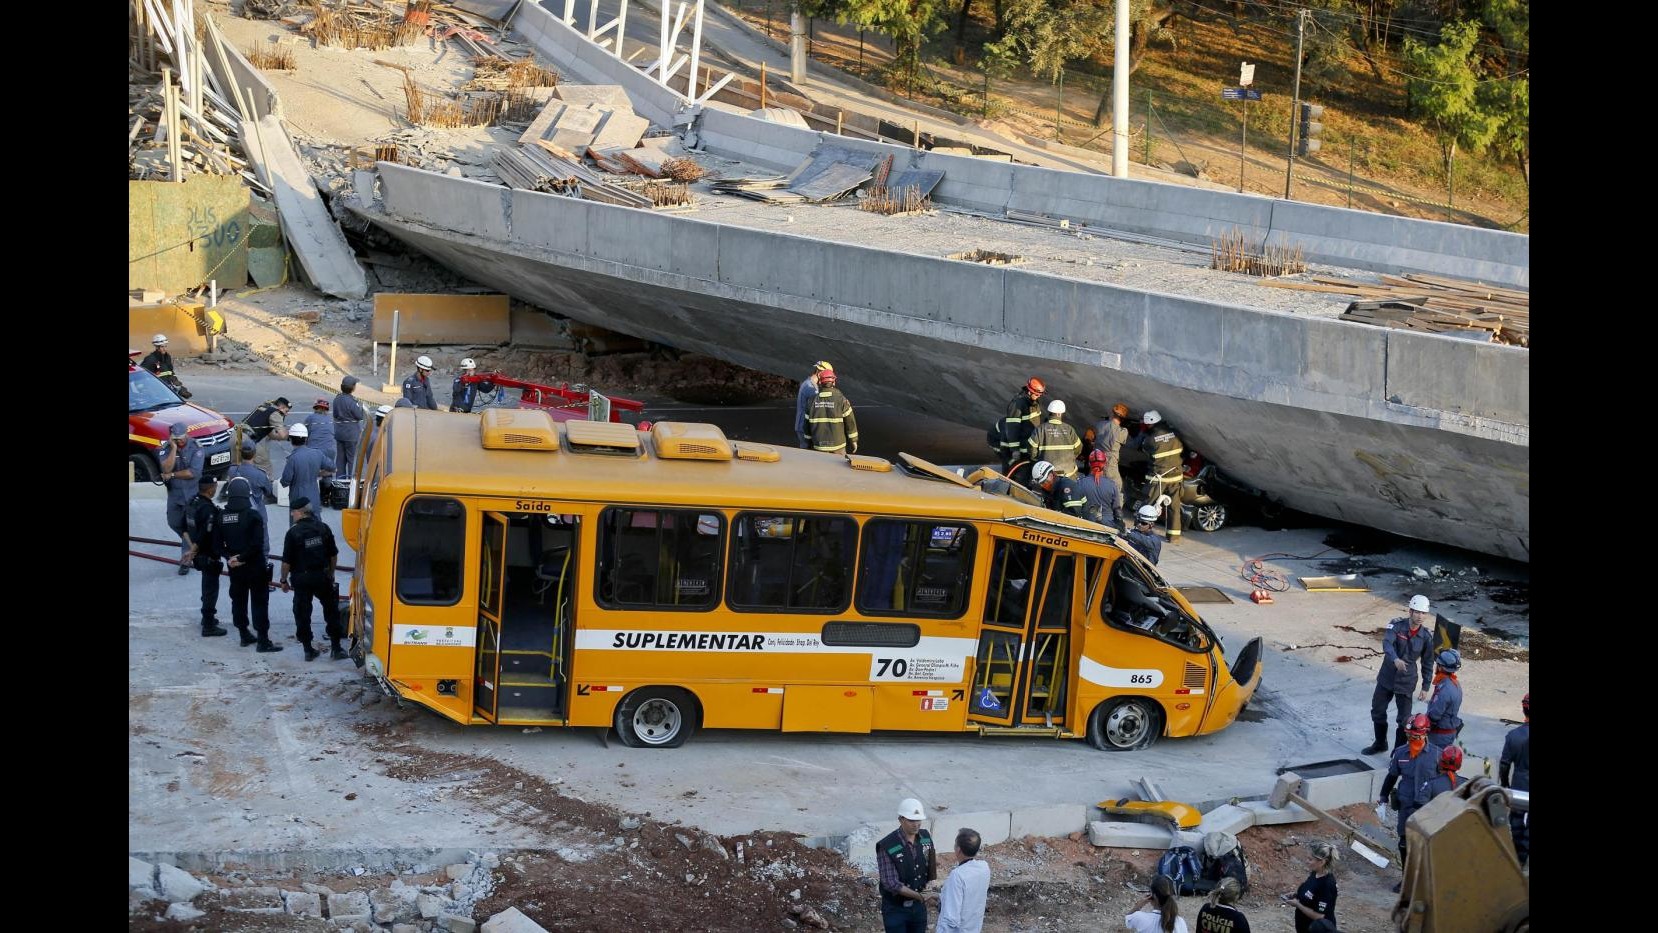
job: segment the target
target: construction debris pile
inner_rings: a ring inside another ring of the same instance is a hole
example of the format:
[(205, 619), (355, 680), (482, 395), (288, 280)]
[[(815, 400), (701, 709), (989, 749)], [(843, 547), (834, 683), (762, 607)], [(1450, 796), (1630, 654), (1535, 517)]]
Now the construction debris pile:
[(211, 56), (225, 71), (226, 48), (223, 37), (208, 17), (195, 15), (191, 6), (175, 5), (170, 10), (182, 13), (186, 22), (174, 24), (167, 11), (151, 3), (129, 6), (129, 178), (182, 180), (186, 175), (203, 174), (241, 176), (257, 189), (269, 193), (264, 180), (250, 170), (249, 154), (240, 137), (249, 106), (234, 88), (226, 92), (205, 56)]
[(1493, 342), (1529, 348), (1529, 292), (1429, 274), (1383, 275), (1379, 284), (1327, 276), (1311, 276), (1307, 282), (1263, 282), (1275, 287), (1349, 294), (1364, 300), (1354, 301), (1338, 319), (1401, 329), (1418, 330), (1486, 343)]
[(1236, 228), (1211, 241), (1211, 269), (1260, 276), (1279, 276), (1306, 272), (1302, 246), (1264, 245), (1257, 247), (1248, 242), (1242, 230)]

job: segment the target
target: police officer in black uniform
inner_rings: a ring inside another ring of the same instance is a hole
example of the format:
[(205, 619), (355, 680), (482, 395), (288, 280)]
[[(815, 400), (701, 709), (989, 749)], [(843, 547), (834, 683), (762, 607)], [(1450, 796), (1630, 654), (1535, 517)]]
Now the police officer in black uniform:
[[(268, 532), (261, 514), (252, 506), (250, 485), (244, 478), (230, 480), (227, 506), (220, 518), (216, 540), (219, 553), (226, 557), (230, 580), (229, 585), (233, 622), (239, 632), (241, 647), (256, 643), (258, 652), (279, 652), (284, 647), (270, 642), (268, 610), (270, 567), (266, 559), (268, 547)], [(249, 605), (251, 601), (252, 628), (257, 637), (249, 633)]]
[(217, 539), (220, 512), (213, 500), (216, 484), (215, 479), (204, 475), (198, 482), (198, 495), (185, 506), (185, 560), (201, 572), (201, 633), (204, 638), (227, 635), (227, 630), (218, 625), (216, 611), (221, 571)]
[[(256, 445), (253, 462), (274, 480), (275, 476), (270, 456), (270, 444), (266, 443), (267, 439), (275, 441), (287, 440), (285, 418), (291, 410), (291, 402), (286, 397), (278, 397), (259, 405), (243, 419), (242, 423), (249, 431)], [(273, 495), (266, 498), (267, 503), (275, 503), (277, 499)]]
[(927, 933), (927, 916), (926, 901), (931, 895), (923, 894), (923, 889), (936, 878), (936, 854), (930, 834), (920, 825), (925, 816), (919, 800), (911, 798), (901, 802), (898, 809), (899, 827), (876, 843), (882, 918), (886, 933)]
[(305, 660), (312, 661), (321, 654), (312, 646), (311, 601), (314, 596), (322, 603), (326, 632), (331, 644), (330, 658), (338, 661), (347, 657), (340, 643), (344, 633), (338, 610), (338, 593), (335, 577), (338, 549), (331, 529), (316, 516), (316, 509), (310, 499), (302, 496), (290, 504), (291, 511), (297, 517), (284, 538), (280, 583), (282, 591), (294, 593), (293, 609), (298, 640), (303, 644)]

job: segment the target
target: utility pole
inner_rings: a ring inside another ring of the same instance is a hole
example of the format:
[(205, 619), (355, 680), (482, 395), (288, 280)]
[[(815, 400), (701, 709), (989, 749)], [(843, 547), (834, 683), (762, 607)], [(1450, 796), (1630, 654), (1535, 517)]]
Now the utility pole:
[(1292, 98), (1291, 127), (1286, 178), (1285, 199), (1291, 199), (1291, 189), (1293, 182), (1293, 170), (1297, 145), (1298, 129), (1297, 125), (1299, 110), (1299, 88), (1301, 77), (1302, 54), (1305, 24), (1309, 11), (1303, 8), (1298, 14), (1297, 27), (1296, 66)]
[[(1113, 121), (1112, 176), (1119, 178), (1128, 178), (1129, 131), (1128, 127), (1129, 91), (1129, 35), (1130, 29), (1129, 0), (1115, 0), (1115, 23), (1113, 75)], [(1148, 111), (1147, 120), (1152, 119)]]
[(807, 66), (806, 65), (805, 21), (797, 1), (790, 6), (790, 77), (792, 82), (798, 84), (804, 81)]

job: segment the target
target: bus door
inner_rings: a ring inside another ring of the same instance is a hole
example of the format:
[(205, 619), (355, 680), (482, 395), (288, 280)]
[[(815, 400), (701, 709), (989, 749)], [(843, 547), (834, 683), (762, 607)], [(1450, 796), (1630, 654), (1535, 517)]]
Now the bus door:
[(500, 513), (486, 513), (480, 557), (479, 612), (474, 690), (474, 713), (492, 723), (496, 721), (500, 678), (500, 645), (507, 530), (506, 520)]
[(985, 580), (984, 612), (969, 706), (969, 720), (1003, 726), (1033, 725), (1051, 727), (1063, 724), (1068, 692), (1070, 664), (1070, 627), (1074, 602), (1076, 557), (1068, 553), (1014, 540), (993, 537), (992, 564)]
[[(495, 635), (497, 708), (495, 722), (502, 724), (563, 724), (567, 710), (575, 580), (577, 576), (575, 560), (578, 516), (538, 510), (506, 514), (488, 512), (484, 552), (488, 561), (492, 537), (498, 528), (505, 541), (498, 558), (500, 579), (495, 601)], [(480, 631), (479, 671), (486, 665), (484, 631)]]

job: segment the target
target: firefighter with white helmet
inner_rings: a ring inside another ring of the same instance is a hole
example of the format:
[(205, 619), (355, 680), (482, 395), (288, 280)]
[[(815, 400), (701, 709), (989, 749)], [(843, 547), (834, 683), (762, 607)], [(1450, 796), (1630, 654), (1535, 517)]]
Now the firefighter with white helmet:
[[(287, 432), (293, 448), (285, 464), (280, 481), (283, 486), (288, 487), (290, 504), (303, 498), (319, 505), (322, 500), (320, 487), (322, 476), (332, 476), (334, 470), (332, 450), (327, 452), (307, 445), (310, 430), (302, 423), (293, 425)], [(290, 511), (290, 524), (297, 519)]]
[(1060, 473), (1054, 465), (1047, 461), (1039, 461), (1034, 465), (1031, 476), (1033, 484), (1044, 494), (1047, 508), (1080, 517), (1085, 500), (1075, 478)]
[(141, 360), (140, 367), (150, 372), (170, 388), (182, 398), (187, 399), (192, 395), (177, 377), (172, 356), (167, 349), (170, 340), (165, 334), (157, 333), (152, 338), (153, 351)]
[(1159, 510), (1156, 505), (1146, 504), (1138, 509), (1134, 526), (1124, 534), (1124, 538), (1155, 566), (1160, 558), (1162, 540), (1155, 535), (1155, 525), (1159, 517)]
[(476, 362), (470, 358), (466, 358), (461, 361), (452, 385), (450, 412), (471, 413), (476, 402), (478, 387), (477, 382), (466, 379), (476, 372)]
[[(1406, 727), (1410, 719), (1412, 706), (1411, 694), (1420, 689), (1416, 699), (1426, 700), (1432, 673), (1432, 640), (1435, 632), (1427, 626), (1433, 619), (1429, 601), (1425, 595), (1417, 594), (1410, 599), (1408, 616), (1392, 618), (1383, 640), (1383, 658), (1378, 670), (1371, 705), (1371, 716), (1374, 732), (1374, 743), (1362, 750), (1362, 754), (1379, 754), (1404, 744)], [(1392, 747), (1387, 744), (1387, 707), (1391, 702), (1396, 708), (1396, 723)]]
[(1157, 502), (1160, 496), (1168, 496), (1172, 502), (1164, 510), (1169, 522), (1167, 533), (1169, 542), (1177, 542), (1181, 535), (1182, 512), (1181, 507), (1184, 482), (1183, 462), (1184, 448), (1181, 439), (1165, 421), (1158, 410), (1149, 410), (1142, 418), (1143, 427), (1135, 443), (1150, 456), (1151, 462), (1148, 468), (1143, 495), (1146, 502)]
[(1048, 461), (1061, 476), (1074, 477), (1079, 471), (1078, 459), (1082, 450), (1082, 442), (1074, 428), (1063, 421), (1067, 406), (1062, 400), (1054, 399), (1047, 406), (1047, 420), (1036, 429), (1029, 441), (1030, 456), (1033, 461)]
[(414, 407), (437, 411), (429, 376), (433, 368), (433, 362), (429, 356), (421, 355), (416, 359), (416, 370), (402, 381), (402, 397), (410, 401)]

